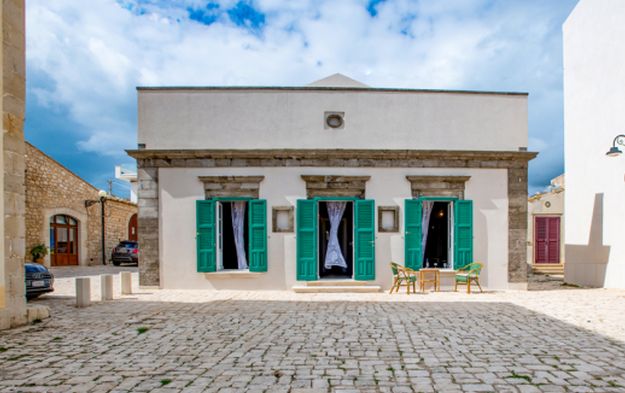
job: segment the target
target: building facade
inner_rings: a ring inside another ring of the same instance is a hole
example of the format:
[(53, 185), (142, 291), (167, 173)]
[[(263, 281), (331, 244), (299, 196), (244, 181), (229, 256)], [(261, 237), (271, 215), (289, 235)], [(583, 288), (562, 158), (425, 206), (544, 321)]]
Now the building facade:
[(338, 74), (304, 87), (139, 88), (138, 150), (128, 151), (138, 162), (139, 200), (140, 284), (167, 288), (294, 289), (327, 280), (364, 281), (387, 289), (391, 282), (391, 260), (416, 269), (426, 266), (449, 270), (477, 260), (486, 263), (481, 281), (491, 288), (525, 288), (527, 284), (526, 240), (527, 234), (527, 162), (536, 155), (527, 151), (527, 94), (370, 88)]
[(0, 110), (3, 122), (3, 136), (0, 140), (2, 151), (1, 159), (3, 170), (0, 174), (0, 217), (0, 236), (3, 240), (0, 244), (0, 252), (3, 256), (0, 266), (0, 330), (24, 324), (28, 321), (25, 296), (24, 267), (24, 210), (25, 206), (24, 195), (24, 134), (23, 130), (25, 93), (25, 17), (23, 0), (6, 0), (0, 4), (0, 33), (2, 37), (0, 56)]
[[(625, 288), (625, 244), (622, 237), (625, 232), (625, 190), (624, 177), (625, 163), (622, 158), (606, 157), (616, 135), (625, 133), (625, 41), (625, 2), (618, 0), (580, 0), (563, 26), (565, 163), (566, 183), (565, 208), (566, 224), (565, 228), (566, 250), (565, 281), (572, 283), (598, 287)], [(616, 144), (623, 150), (623, 144)]]
[(564, 197), (565, 193), (564, 174), (552, 179), (548, 190), (531, 196), (528, 201), (528, 261), (535, 272), (563, 274), (565, 249), (564, 234)]
[[(31, 258), (30, 251), (35, 245), (43, 244), (51, 250), (43, 263), (47, 266), (96, 265), (102, 263), (102, 207), (100, 203), (99, 190), (32, 145), (26, 142), (26, 172), (25, 181), (26, 207), (25, 222), (26, 231), (25, 254), (27, 259)], [(129, 201), (108, 195), (104, 200), (105, 254), (108, 262), (113, 248), (121, 240), (127, 240), (136, 233), (137, 206)]]

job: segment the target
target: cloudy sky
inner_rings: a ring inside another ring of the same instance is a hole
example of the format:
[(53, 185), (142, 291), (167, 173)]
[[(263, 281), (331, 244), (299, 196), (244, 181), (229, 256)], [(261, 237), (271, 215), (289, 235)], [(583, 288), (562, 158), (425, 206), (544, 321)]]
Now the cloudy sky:
[[(115, 164), (134, 165), (123, 149), (136, 147), (136, 85), (303, 85), (338, 71), (374, 87), (386, 87), (520, 91), (529, 92), (529, 149), (541, 154), (530, 166), (530, 193), (540, 190), (563, 171), (562, 58), (561, 25), (578, 0), (185, 0), (169, 1), (147, 0), (26, 0), (27, 78), (26, 139), (99, 188), (106, 188), (106, 179), (113, 178)], [(114, 192), (122, 195), (128, 192), (122, 184), (115, 184)]]

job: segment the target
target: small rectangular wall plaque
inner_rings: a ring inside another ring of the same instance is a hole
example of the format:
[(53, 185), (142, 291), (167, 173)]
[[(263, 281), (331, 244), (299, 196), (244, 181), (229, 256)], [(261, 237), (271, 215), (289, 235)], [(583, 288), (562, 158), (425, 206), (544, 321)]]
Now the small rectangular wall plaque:
[(294, 206), (273, 206), (272, 209), (272, 231), (275, 233), (290, 233), (294, 232)]
[(378, 232), (399, 232), (399, 206), (378, 206)]

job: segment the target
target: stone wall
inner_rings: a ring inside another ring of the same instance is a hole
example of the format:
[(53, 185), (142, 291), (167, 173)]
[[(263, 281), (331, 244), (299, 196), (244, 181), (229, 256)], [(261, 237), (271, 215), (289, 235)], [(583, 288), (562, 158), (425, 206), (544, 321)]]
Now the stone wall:
[[(101, 241), (101, 207), (98, 194), (99, 190), (88, 183), (31, 144), (26, 143), (26, 258), (30, 259), (30, 249), (38, 244), (43, 243), (49, 246), (49, 221), (51, 216), (58, 214), (68, 214), (79, 221), (79, 264), (84, 265), (102, 264)], [(110, 253), (119, 240), (125, 240), (128, 236), (128, 223), (132, 215), (137, 212), (137, 206), (131, 202), (113, 197), (107, 197), (105, 204), (106, 243), (105, 248), (107, 261), (110, 257)], [(49, 255), (46, 259), (46, 265), (50, 265)], [(92, 201), (88, 207), (85, 201)]]
[(4, 0), (0, 6), (1, 19), (2, 48), (0, 52), (1, 107), (3, 128), (2, 151), (3, 173), (1, 199), (4, 220), (1, 228), (4, 238), (2, 243), (4, 256), (0, 262), (0, 329), (8, 328), (25, 324), (27, 320), (24, 292), (24, 269), (23, 265), (25, 232), (24, 225), (24, 135), (23, 131), (25, 90), (25, 23), (24, 0)]

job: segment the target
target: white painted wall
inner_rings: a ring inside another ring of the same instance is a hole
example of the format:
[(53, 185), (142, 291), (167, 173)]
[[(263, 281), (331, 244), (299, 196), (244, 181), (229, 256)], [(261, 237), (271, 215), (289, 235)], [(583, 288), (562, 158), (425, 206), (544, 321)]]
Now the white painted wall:
[(565, 160), (567, 189), (565, 199), (566, 229), (565, 233), (566, 249), (565, 280), (577, 284), (618, 288), (625, 288), (625, 157), (609, 158), (605, 154), (617, 134), (625, 133), (625, 0), (581, 0), (564, 24), (564, 90)]
[[(527, 146), (527, 95), (410, 91), (340, 90), (210, 89), (181, 89), (139, 90), (138, 107), (138, 143), (145, 143), (147, 149), (260, 149), (305, 148), (337, 149), (346, 148), (462, 150), (501, 150), (514, 151)], [(324, 115), (326, 111), (345, 112), (345, 129), (324, 129)]]
[[(482, 282), (490, 288), (507, 289), (508, 241), (508, 219), (507, 174), (506, 169), (419, 169), (389, 168), (294, 168), (167, 168), (159, 169), (161, 285), (165, 288), (260, 289), (289, 289), (296, 283), (295, 268), (295, 234), (271, 233), (271, 206), (295, 205), (297, 199), (306, 198), (305, 182), (301, 178), (301, 174), (318, 175), (366, 175), (372, 178), (367, 182), (366, 197), (376, 201), (376, 231), (377, 227), (377, 206), (400, 206), (400, 233), (376, 233), (376, 283), (387, 289), (391, 284), (391, 274), (388, 264), (391, 260), (404, 263), (403, 218), (404, 199), (410, 198), (410, 183), (406, 180), (405, 175), (468, 175), (472, 177), (466, 184), (466, 198), (474, 200), (474, 256), (476, 260), (485, 262), (486, 268), (482, 275)], [(195, 215), (195, 200), (204, 199), (203, 185), (197, 176), (262, 175), (266, 178), (261, 182), (260, 197), (267, 200), (268, 234), (268, 272), (254, 278), (237, 279), (233, 278), (208, 278), (206, 274), (196, 272)]]

